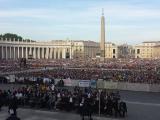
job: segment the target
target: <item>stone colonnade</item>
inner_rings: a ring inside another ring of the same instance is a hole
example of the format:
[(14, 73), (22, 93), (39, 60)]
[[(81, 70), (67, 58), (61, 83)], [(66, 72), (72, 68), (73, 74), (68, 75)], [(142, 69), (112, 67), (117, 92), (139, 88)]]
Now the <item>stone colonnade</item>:
[(53, 45), (50, 43), (43, 43), (45, 44), (38, 42), (26, 42), (20, 41), (22, 42), (16, 41), (13, 42), (9, 41), (0, 41), (0, 59), (14, 59), (25, 58), (44, 59), (62, 59), (71, 58), (71, 47), (66, 45), (67, 46), (61, 45)]

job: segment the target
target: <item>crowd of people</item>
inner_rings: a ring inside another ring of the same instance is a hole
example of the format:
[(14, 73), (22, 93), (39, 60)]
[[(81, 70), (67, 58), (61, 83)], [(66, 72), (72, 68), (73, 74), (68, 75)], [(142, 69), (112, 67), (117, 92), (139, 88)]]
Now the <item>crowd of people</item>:
[(21, 71), (31, 69), (35, 69), (35, 68), (30, 66), (26, 67), (21, 67), (21, 59), (17, 60), (0, 60), (0, 73), (4, 73), (16, 71)]
[[(87, 60), (65, 59), (67, 60), (61, 59), (63, 60), (27, 60), (25, 66), (19, 62), (22, 60), (0, 60), (0, 73), (4, 74), (0, 76), (0, 80), (5, 78), (5, 74), (13, 71), (16, 73), (15, 76), (16, 81), (21, 81), (22, 76), (24, 78), (23, 81), (28, 81), (29, 78), (33, 77), (37, 78), (41, 78), (60, 79), (84, 80), (95, 80), (102, 79), (108, 81), (122, 82), (139, 83), (156, 84), (160, 84), (160, 59), (145, 60), (143, 59), (109, 59), (104, 62), (99, 61), (91, 59)], [(64, 88), (59, 88), (52, 86), (53, 82), (47, 85), (41, 85), (37, 82), (35, 86), (23, 87), (23, 88), (5, 91), (0, 90), (0, 110), (2, 106), (9, 106), (9, 113), (12, 109), (13, 115), (16, 115), (16, 110), (18, 106), (36, 108), (43, 108), (51, 110), (55, 110), (72, 111), (79, 113), (82, 117), (83, 120), (86, 115), (92, 120), (92, 114), (97, 114), (99, 113), (105, 115), (118, 117), (125, 117), (127, 111), (127, 107), (124, 101), (122, 101), (118, 92), (109, 92), (105, 90), (99, 91), (95, 89), (87, 88), (83, 89), (76, 87), (71, 90)], [(15, 72), (22, 71), (19, 73)]]
[(55, 68), (55, 69), (33, 72), (16, 74), (18, 75), (16, 76), (20, 78), (23, 77), (26, 79), (23, 81), (27, 81), (29, 79), (29, 75), (32, 79), (32, 77), (37, 78), (42, 78), (59, 79), (64, 79), (81, 80), (95, 80), (102, 79), (108, 81), (121, 82), (138, 83), (156, 84), (160, 84), (160, 75), (157, 71), (151, 70), (121, 70), (117, 69), (113, 70), (104, 69), (90, 68)]
[[(135, 83), (159, 84), (160, 82), (160, 59), (148, 60), (136, 59), (124, 60), (118, 59), (112, 60), (114, 59), (110, 60), (106, 60), (105, 62), (101, 62), (96, 60), (85, 60), (87, 61), (81, 60), (27, 60), (27, 64), (25, 68), (23, 66), (22, 68), (18, 65), (20, 61), (16, 60), (14, 61), (10, 60), (6, 61), (4, 60), (0, 62), (0, 73), (3, 73), (11, 71), (17, 72), (15, 71), (22, 71), (16, 75), (25, 77), (29, 76), (38, 77), (48, 77), (56, 79), (63, 79), (68, 78), (76, 80), (78, 79), (85, 80), (95, 80), (102, 79), (110, 81), (128, 82)], [(23, 72), (23, 70), (28, 70), (28, 72)], [(34, 70), (39, 70), (37, 71), (32, 71)]]
[(79, 113), (82, 117), (83, 120), (85, 116), (89, 116), (90, 120), (92, 118), (92, 114), (101, 114), (109, 116), (121, 117), (125, 117), (125, 116), (127, 112), (127, 108), (126, 103), (122, 101), (118, 91), (116, 92), (108, 92), (104, 90), (103, 91), (99, 91), (95, 89), (88, 88), (82, 89), (78, 87), (75, 87), (71, 89), (53, 87), (52, 85), (34, 85), (36, 86), (25, 87), (17, 89), (5, 91), (0, 90), (0, 107), (1, 109), (2, 105), (8, 106), (9, 110), (7, 111), (13, 110), (13, 114), (16, 115), (16, 110), (19, 106), (23, 107), (40, 108), (40, 109), (44, 108), (49, 110), (70, 111)]
[[(122, 69), (139, 70), (154, 70), (159, 67), (160, 67), (160, 59), (107, 59), (104, 61), (100, 61), (96, 59), (87, 59), (83, 60), (71, 59), (57, 59), (53, 60), (47, 59), (49, 60), (43, 59), (27, 59), (26, 61), (27, 69), (39, 68), (48, 67), (59, 67), (76, 68), (96, 68), (113, 69)], [(3, 70), (1, 68), (1, 72), (11, 71), (16, 68), (16, 69), (20, 68), (20, 61), (22, 61), (22, 59), (18, 59), (16, 60), (0, 60), (0, 67), (4, 67), (7, 69)]]

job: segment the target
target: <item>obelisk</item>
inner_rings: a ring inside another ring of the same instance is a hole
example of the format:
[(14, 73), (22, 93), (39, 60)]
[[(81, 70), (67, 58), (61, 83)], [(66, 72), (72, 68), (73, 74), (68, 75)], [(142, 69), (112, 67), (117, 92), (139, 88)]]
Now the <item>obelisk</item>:
[(103, 61), (105, 57), (105, 23), (104, 10), (102, 9), (101, 23), (101, 34), (100, 47), (100, 56), (102, 59)]

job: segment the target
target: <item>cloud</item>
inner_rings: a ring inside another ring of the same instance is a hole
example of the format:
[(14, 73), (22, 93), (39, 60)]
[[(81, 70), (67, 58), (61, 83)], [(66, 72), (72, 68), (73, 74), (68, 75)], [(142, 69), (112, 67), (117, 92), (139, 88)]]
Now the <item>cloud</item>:
[[(53, 39), (55, 36), (55, 39), (62, 38), (70, 37), (71, 36), (75, 39), (84, 38), (88, 39), (99, 40), (101, 9), (104, 8), (106, 21), (107, 40), (117, 40), (121, 39), (122, 40), (139, 39), (155, 37), (158, 38), (158, 33), (160, 30), (158, 27), (160, 27), (159, 21), (160, 19), (160, 9), (158, 8), (150, 7), (146, 6), (143, 2), (140, 4), (137, 3), (131, 4), (131, 2), (125, 2), (125, 0), (116, 0), (116, 2), (110, 1), (108, 2), (101, 0), (101, 2), (87, 0), (87, 4), (85, 1), (76, 4), (77, 8), (71, 9), (73, 7), (67, 7), (64, 5), (57, 7), (50, 7), (48, 8), (43, 6), (39, 7), (32, 5), (32, 8), (26, 7), (20, 7), (8, 9), (0, 9), (0, 25), (3, 29), (0, 31), (9, 31), (27, 33), (35, 39), (44, 38), (49, 39), (49, 38)], [(149, 30), (152, 31), (150, 34), (146, 34)], [(69, 6), (75, 6), (74, 5)]]
[(101, 14), (101, 9), (104, 8), (105, 12), (105, 16), (118, 18), (121, 19), (120, 17), (131, 19), (131, 17), (134, 18), (138, 17), (139, 18), (151, 18), (149, 17), (156, 18), (160, 18), (160, 9), (151, 9), (143, 7), (139, 7), (132, 5), (126, 5), (118, 4), (120, 5), (114, 4), (100, 4), (96, 6), (91, 6), (88, 8), (80, 10), (72, 10), (69, 8), (60, 9), (48, 8), (37, 8), (33, 9), (27, 8), (23, 9), (23, 8), (11, 10), (1, 10), (0, 13), (0, 17), (27, 17), (34, 18), (51, 19), (49, 18), (60, 19), (65, 17), (68, 18), (86, 18), (88, 19), (102, 15)]
[(98, 11), (98, 12), (103, 8), (104, 8), (105, 16), (119, 18), (117, 19), (121, 19), (121, 17), (127, 19), (125, 18), (131, 19), (136, 18), (134, 19), (139, 18), (151, 18), (149, 17), (156, 18), (160, 18), (160, 9), (154, 9), (148, 8), (144, 6), (143, 7), (141, 6), (136, 6), (128, 4), (124, 5), (120, 4), (119, 5), (115, 4), (105, 4), (103, 5), (97, 6), (90, 8), (89, 12), (91, 13), (91, 11)]
[(41, 9), (19, 9), (15, 10), (1, 10), (0, 13), (0, 17), (30, 17), (33, 18), (31, 17), (35, 18), (33, 17), (38, 18), (42, 18), (46, 16), (44, 13), (47, 12), (45, 10)]

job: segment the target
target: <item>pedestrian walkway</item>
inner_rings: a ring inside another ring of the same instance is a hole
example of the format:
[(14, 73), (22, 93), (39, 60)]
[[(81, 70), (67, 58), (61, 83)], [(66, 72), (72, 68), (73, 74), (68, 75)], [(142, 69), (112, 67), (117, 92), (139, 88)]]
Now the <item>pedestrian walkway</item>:
[[(18, 111), (18, 117), (22, 120), (64, 120), (65, 117), (65, 120), (81, 120), (81, 118), (78, 114), (70, 113), (61, 112), (45, 111), (39, 110), (25, 109), (19, 108)], [(6, 120), (6, 119), (9, 115), (7, 111), (7, 108), (2, 108), (2, 111), (0, 111), (0, 120)], [(93, 120), (117, 120), (119, 119), (111, 118), (101, 117), (95, 116), (94, 115)]]
[(120, 119), (112, 118), (100, 117), (94, 117), (94, 119), (92, 120), (118, 120)]

